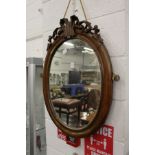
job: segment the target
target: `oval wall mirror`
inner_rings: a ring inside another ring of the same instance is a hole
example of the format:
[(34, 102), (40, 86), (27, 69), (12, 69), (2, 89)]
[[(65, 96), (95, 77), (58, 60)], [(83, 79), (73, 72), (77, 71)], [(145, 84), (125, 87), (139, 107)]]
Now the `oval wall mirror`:
[(48, 111), (51, 118), (58, 128), (68, 135), (76, 137), (85, 137), (91, 134), (97, 130), (104, 122), (106, 118), (109, 111), (111, 102), (112, 94), (112, 67), (107, 50), (104, 45), (102, 38), (100, 37), (99, 30), (97, 26), (92, 27), (88, 21), (81, 21), (75, 16), (71, 16), (71, 21), (65, 18), (60, 20), (60, 27), (55, 29), (52, 36), (49, 37), (49, 43), (47, 49), (47, 54), (45, 59), (43, 77), (43, 89), (45, 101), (46, 106)]

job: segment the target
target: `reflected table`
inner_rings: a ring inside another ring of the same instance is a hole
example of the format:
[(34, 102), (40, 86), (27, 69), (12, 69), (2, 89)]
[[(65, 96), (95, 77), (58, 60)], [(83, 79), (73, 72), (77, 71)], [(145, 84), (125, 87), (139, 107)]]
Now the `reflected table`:
[(63, 98), (59, 98), (57, 99), (53, 99), (52, 102), (54, 106), (54, 107), (58, 107), (58, 111), (57, 112), (59, 113), (59, 117), (61, 118), (61, 114), (63, 113), (67, 115), (67, 117), (66, 122), (68, 126), (69, 122), (69, 115), (73, 113), (78, 112), (78, 122), (80, 119), (80, 102), (81, 104), (80, 100), (76, 99)]

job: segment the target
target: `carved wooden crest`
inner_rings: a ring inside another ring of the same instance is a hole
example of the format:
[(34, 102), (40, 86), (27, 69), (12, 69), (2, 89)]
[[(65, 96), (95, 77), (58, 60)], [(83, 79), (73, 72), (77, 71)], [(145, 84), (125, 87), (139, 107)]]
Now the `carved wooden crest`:
[(79, 21), (78, 17), (74, 15), (70, 17), (70, 21), (66, 18), (61, 19), (60, 22), (60, 27), (56, 28), (54, 31), (52, 36), (49, 36), (47, 49), (51, 46), (53, 42), (59, 38), (63, 38), (70, 39), (73, 37), (74, 37), (78, 34), (86, 34), (96, 39), (101, 43), (103, 44), (103, 40), (100, 35), (99, 32), (101, 31), (97, 28), (99, 27), (96, 25), (93, 27), (92, 28), (91, 23), (85, 20), (83, 21)]

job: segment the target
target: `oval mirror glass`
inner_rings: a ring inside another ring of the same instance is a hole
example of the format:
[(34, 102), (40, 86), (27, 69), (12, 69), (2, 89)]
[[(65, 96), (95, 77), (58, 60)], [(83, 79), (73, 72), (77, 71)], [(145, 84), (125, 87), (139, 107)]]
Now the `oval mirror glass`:
[(90, 123), (91, 123), (95, 116), (98, 110), (100, 104), (102, 79), (101, 76), (100, 64), (97, 56), (94, 50), (85, 42), (79, 39), (72, 39), (64, 42), (56, 51), (51, 63), (50, 69), (49, 84), (50, 98), (51, 102), (51, 106), (54, 110), (55, 115), (60, 122), (64, 125), (70, 128), (82, 128), (86, 127)]

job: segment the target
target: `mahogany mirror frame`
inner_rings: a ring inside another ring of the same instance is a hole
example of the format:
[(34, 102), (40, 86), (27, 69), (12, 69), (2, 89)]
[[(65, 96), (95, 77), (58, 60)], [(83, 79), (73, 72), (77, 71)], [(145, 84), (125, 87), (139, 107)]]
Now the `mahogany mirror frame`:
[[(105, 121), (109, 111), (111, 103), (112, 97), (112, 92), (113, 82), (112, 78), (113, 74), (112, 71), (112, 67), (109, 55), (107, 50), (99, 33), (100, 29), (99, 31), (97, 24), (93, 27), (92, 27), (90, 22), (83, 20), (85, 21), (79, 21), (78, 17), (74, 15), (70, 17), (70, 21), (66, 18), (64, 18), (60, 20), (60, 27), (56, 28), (54, 31), (52, 36), (49, 36), (47, 49), (47, 53), (44, 64), (43, 73), (43, 91), (45, 102), (46, 107), (49, 114), (51, 118), (57, 127), (63, 131), (66, 134), (70, 136), (79, 137), (86, 137), (96, 132)], [(101, 86), (101, 90), (100, 103), (96, 114), (94, 118), (87, 126), (83, 128), (75, 129), (70, 128), (65, 125), (56, 117), (54, 109), (51, 105), (50, 93), (49, 88), (49, 82), (50, 68), (52, 60), (57, 50), (65, 41), (69, 40), (71, 39), (79, 39), (89, 44), (96, 54), (97, 57), (100, 65), (101, 77), (101, 84), (104, 86)]]

